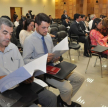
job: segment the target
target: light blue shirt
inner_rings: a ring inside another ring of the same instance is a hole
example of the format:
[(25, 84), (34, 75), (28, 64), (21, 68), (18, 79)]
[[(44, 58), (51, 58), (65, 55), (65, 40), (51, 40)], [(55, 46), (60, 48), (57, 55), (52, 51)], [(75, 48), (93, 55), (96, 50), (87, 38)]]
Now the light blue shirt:
[[(45, 54), (44, 51), (43, 45), (41, 37), (42, 37), (39, 33), (38, 34), (36, 30), (35, 32), (30, 35), (30, 36), (25, 39), (23, 49), (23, 59), (25, 64), (26, 64), (37, 58), (38, 58), (44, 55)], [(44, 39), (45, 39), (45, 41), (48, 51), (48, 53), (52, 53), (52, 50), (54, 46), (53, 47), (53, 43), (50, 35), (48, 34), (47, 34)]]
[(4, 52), (1, 52), (0, 50), (0, 76), (7, 75), (10, 73), (11, 73), (16, 70), (20, 67), (22, 67), (24, 64), (23, 60), (19, 51), (17, 47), (18, 46), (16, 46), (12, 43), (10, 42), (8, 46), (5, 48)]

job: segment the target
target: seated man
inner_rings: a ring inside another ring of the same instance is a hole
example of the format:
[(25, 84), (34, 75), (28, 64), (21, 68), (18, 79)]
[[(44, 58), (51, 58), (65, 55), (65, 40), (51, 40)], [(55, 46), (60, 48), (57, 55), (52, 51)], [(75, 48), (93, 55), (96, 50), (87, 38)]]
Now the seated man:
[[(23, 60), (20, 54), (18, 49), (14, 44), (10, 42), (11, 36), (13, 32), (13, 25), (11, 21), (10, 21), (6, 18), (0, 18), (0, 79), (14, 71), (18, 69), (18, 68), (23, 66), (24, 64)], [(39, 93), (38, 96), (39, 104), (41, 104), (43, 106), (52, 107), (56, 107), (57, 103), (56, 96), (51, 92), (45, 89)], [(28, 84), (33, 82), (33, 79), (35, 78), (32, 77), (28, 79), (23, 82), (24, 83)]]
[[(35, 25), (36, 29), (35, 32), (28, 37), (26, 39), (24, 43), (23, 52), (23, 57), (25, 64), (30, 63), (28, 62), (32, 61), (37, 58), (40, 57), (45, 54), (48, 53), (47, 64), (52, 65), (54, 64), (52, 63), (56, 61), (59, 60), (59, 58), (55, 59), (52, 59), (53, 57), (52, 51), (53, 47), (53, 43), (50, 35), (48, 33), (47, 35), (48, 29), (48, 28), (50, 25), (50, 21), (49, 17), (45, 14), (44, 13), (40, 13), (36, 15), (35, 21)], [(74, 95), (77, 91), (78, 91), (84, 80), (84, 77), (81, 75), (75, 72), (71, 74), (70, 75), (68, 78), (69, 81), (65, 80), (58, 80), (54, 78), (50, 77), (52, 78), (47, 77), (46, 80), (50, 85), (52, 85), (58, 89), (59, 89), (60, 93), (60, 96), (58, 96), (58, 101), (62, 99), (62, 104), (63, 102), (62, 107), (65, 103), (66, 106), (71, 106), (69, 107), (74, 106), (78, 107), (82, 106), (74, 102), (71, 102), (72, 95), (73, 97)]]
[(91, 14), (90, 17), (91, 20), (89, 22), (89, 30), (93, 29), (92, 28), (93, 21), (96, 17), (96, 15), (95, 14)]
[(70, 19), (69, 21), (70, 18), (69, 17), (65, 19), (62, 24), (66, 27), (70, 26)]
[(79, 36), (79, 37), (78, 41), (84, 43), (84, 56), (89, 57), (88, 50), (88, 46), (87, 48), (88, 42), (87, 44), (88, 40), (87, 42), (87, 37), (85, 37), (89, 35), (83, 31), (80, 24), (81, 19), (81, 15), (79, 14), (74, 14), (74, 21), (72, 23), (70, 27), (69, 34), (74, 34), (78, 36)]
[(84, 32), (89, 34), (90, 30), (89, 32), (87, 26), (86, 28), (85, 19), (85, 15), (81, 15), (81, 19), (80, 23), (81, 27)]

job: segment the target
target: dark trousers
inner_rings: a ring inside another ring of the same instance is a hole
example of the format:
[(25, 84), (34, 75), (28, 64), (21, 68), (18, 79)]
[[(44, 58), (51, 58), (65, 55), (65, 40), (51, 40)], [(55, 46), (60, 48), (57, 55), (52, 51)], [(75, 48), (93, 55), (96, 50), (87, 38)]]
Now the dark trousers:
[(79, 36), (79, 40), (77, 41), (84, 43), (84, 54), (87, 54), (88, 52), (88, 38), (87, 40), (88, 36)]

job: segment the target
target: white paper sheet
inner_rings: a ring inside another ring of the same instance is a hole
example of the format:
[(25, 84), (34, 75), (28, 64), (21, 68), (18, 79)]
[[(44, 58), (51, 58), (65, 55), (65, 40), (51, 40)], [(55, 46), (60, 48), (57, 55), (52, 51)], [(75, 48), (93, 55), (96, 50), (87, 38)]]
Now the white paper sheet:
[(47, 58), (48, 54), (46, 54), (42, 56), (27, 64), (23, 66), (32, 76), (35, 70), (40, 70), (44, 72), (45, 74), (46, 72), (46, 66)]
[(68, 50), (69, 50), (68, 43), (68, 37), (65, 37), (62, 41), (57, 44), (53, 49), (54, 58), (56, 58), (60, 56)]

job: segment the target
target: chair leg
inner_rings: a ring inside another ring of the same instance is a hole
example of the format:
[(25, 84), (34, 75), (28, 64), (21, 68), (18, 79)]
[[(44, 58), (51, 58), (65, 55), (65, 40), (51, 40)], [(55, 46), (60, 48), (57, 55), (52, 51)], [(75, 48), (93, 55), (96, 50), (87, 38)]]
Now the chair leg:
[(101, 78), (103, 78), (102, 71), (102, 64), (101, 55), (99, 55), (101, 68)]
[(71, 63), (71, 60), (70, 49), (69, 49), (68, 53), (69, 52), (70, 61)]
[(98, 57), (97, 57), (95, 61), (94, 68), (96, 65), (96, 64)]
[(86, 74), (88, 67), (91, 57), (90, 56), (88, 62), (85, 72)]
[(81, 50), (76, 50), (78, 51), (78, 59), (79, 61), (80, 51)]

